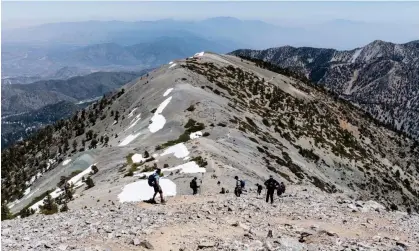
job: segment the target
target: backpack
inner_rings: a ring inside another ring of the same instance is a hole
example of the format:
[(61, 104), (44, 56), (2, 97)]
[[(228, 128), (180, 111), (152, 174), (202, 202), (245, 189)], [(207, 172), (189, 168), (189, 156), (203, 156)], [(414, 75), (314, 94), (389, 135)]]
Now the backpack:
[(156, 179), (155, 175), (157, 174), (151, 174), (148, 178), (148, 182), (149, 186), (154, 186), (154, 184)]
[(285, 193), (286, 188), (285, 185), (286, 184), (281, 184), (280, 188), (281, 186), (281, 192), (284, 193)]
[(194, 188), (194, 184), (193, 183), (195, 182), (191, 181), (190, 184), (190, 188)]
[(241, 187), (242, 188), (246, 187), (245, 186), (245, 181), (241, 180), (240, 179)]

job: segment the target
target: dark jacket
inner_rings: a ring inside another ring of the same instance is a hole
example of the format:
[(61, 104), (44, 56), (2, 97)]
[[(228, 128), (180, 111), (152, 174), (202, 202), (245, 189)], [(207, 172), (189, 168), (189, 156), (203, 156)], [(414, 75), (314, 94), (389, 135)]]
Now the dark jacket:
[(264, 183), (266, 187), (266, 188), (270, 190), (273, 189), (277, 188), (279, 186), (279, 182), (272, 178), (270, 178)]
[(194, 178), (190, 183), (190, 187), (193, 188), (197, 188), (200, 186), (198, 186), (196, 181)]

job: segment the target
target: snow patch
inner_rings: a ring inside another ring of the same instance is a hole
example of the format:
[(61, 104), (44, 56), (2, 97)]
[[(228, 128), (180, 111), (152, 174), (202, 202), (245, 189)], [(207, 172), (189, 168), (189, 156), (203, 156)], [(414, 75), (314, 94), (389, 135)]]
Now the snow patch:
[(173, 89), (174, 88), (170, 88), (167, 90), (166, 91), (163, 95), (165, 97), (170, 94)]
[(154, 133), (162, 129), (164, 126), (166, 122), (166, 120), (163, 115), (159, 114), (155, 114), (151, 119), (152, 123), (149, 125), (149, 129), (151, 133)]
[(173, 64), (169, 66), (169, 69), (176, 66), (178, 64)]
[[(126, 202), (133, 202), (147, 200), (151, 198), (154, 194), (154, 189), (148, 185), (148, 180), (141, 180), (136, 182), (125, 185), (122, 189), (122, 192), (118, 196), (118, 198), (121, 203)], [(161, 178), (159, 181), (165, 196), (175, 196), (177, 191), (175, 183), (169, 179)]]
[(31, 189), (29, 186), (24, 192), (24, 194), (23, 192), (24, 196), (26, 196), (30, 193)]
[(196, 131), (198, 132), (194, 132), (190, 134), (190, 139), (194, 139), (202, 137), (203, 133), (200, 131)]
[(201, 52), (194, 54), (194, 57), (202, 57), (204, 54), (204, 52)]
[(183, 158), (189, 155), (189, 152), (187, 148), (183, 143), (179, 143), (166, 149), (161, 155), (162, 156), (170, 154), (175, 154), (173, 155), (177, 158)]
[(137, 108), (135, 108), (128, 114), (128, 118), (132, 117), (134, 113)]
[(142, 133), (140, 132), (141, 133), (132, 134), (128, 135), (119, 145), (120, 146), (125, 146), (129, 144), (130, 143)]
[(154, 133), (162, 129), (164, 126), (166, 122), (166, 120), (163, 115), (160, 114), (170, 102), (172, 98), (173, 97), (168, 97), (167, 99), (162, 102), (159, 106), (151, 119), (151, 123), (152, 122), (148, 127), (151, 133)]
[[(94, 165), (98, 164), (96, 163), (87, 168), (82, 172), (71, 178), (68, 182), (68, 183), (79, 184), (81, 181), (82, 177), (88, 174), (92, 171), (91, 167)], [(63, 192), (60, 188), (56, 188), (53, 192), (50, 193), (51, 197), (54, 199), (61, 195), (64, 191)], [(35, 211), (39, 210), (39, 206), (42, 205), (43, 205), (43, 201), (45, 198), (45, 197), (39, 201), (30, 207), (30, 208), (35, 210)]]
[(364, 48), (359, 48), (361, 49), (357, 49), (354, 53), (351, 59), (351, 63), (355, 63), (356, 59), (358, 58), (361, 53), (363, 49)]
[(140, 154), (134, 154), (131, 158), (134, 164), (135, 163), (141, 163), (146, 161), (146, 158), (142, 158), (144, 157)]
[(308, 58), (310, 59), (307, 59), (308, 63), (312, 63), (314, 60), (312, 58)]
[(171, 61), (170, 60), (169, 65), (173, 64), (173, 61)]
[(125, 131), (133, 127), (134, 126), (140, 121), (141, 117), (141, 113), (137, 115), (132, 121), (130, 125)]
[(118, 124), (116, 123), (119, 121), (116, 120), (114, 120), (113, 124), (112, 125)]
[(71, 159), (67, 159), (63, 161), (62, 165), (64, 166), (70, 163), (71, 161)]
[(155, 113), (155, 114), (159, 114), (162, 113), (165, 108), (170, 102), (172, 98), (173, 97), (169, 97), (160, 104)]
[[(165, 168), (160, 170), (164, 173), (171, 172), (178, 170), (180, 170), (180, 173), (205, 173), (206, 171), (206, 169), (198, 166), (194, 161), (192, 161), (177, 166), (172, 168)], [(134, 173), (134, 177), (140, 177), (142, 178), (147, 177), (155, 172), (153, 171), (149, 172), (136, 172)]]

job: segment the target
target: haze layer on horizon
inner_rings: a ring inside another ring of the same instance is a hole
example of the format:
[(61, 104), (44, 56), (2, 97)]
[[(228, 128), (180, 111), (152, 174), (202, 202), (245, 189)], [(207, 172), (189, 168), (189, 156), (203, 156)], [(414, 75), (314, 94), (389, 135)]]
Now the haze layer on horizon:
[(259, 20), (278, 25), (303, 27), (330, 21), (372, 23), (408, 25), (419, 25), (419, 2), (228, 2), (224, 1), (218, 2), (177, 2), (173, 1), (165, 2), (125, 2), (109, 1), (105, 2), (93, 1), (86, 2), (72, 1), (41, 2), (33, 1), (29, 2), (9, 1), (2, 1), (2, 29), (10, 29), (57, 22), (75, 22), (92, 20), (111, 21), (109, 20), (132, 21), (165, 19), (188, 20), (200, 20), (214, 17), (225, 16), (243, 19)]

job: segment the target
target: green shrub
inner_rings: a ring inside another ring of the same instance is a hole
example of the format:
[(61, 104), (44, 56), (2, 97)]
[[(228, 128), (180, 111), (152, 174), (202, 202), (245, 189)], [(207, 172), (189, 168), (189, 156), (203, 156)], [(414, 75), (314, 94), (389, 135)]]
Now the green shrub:
[(187, 111), (191, 112), (195, 110), (195, 109), (194, 105), (190, 105), (187, 109)]
[(208, 164), (206, 160), (205, 160), (200, 156), (198, 156), (193, 158), (190, 160), (196, 162), (197, 165), (201, 167), (207, 166), (207, 164)]
[(262, 121), (265, 126), (269, 127), (270, 125), (269, 121), (265, 118), (263, 118)]

